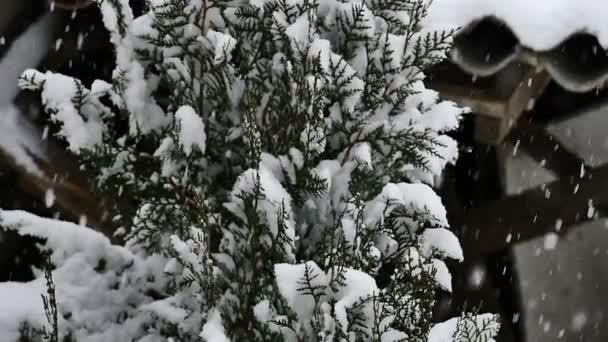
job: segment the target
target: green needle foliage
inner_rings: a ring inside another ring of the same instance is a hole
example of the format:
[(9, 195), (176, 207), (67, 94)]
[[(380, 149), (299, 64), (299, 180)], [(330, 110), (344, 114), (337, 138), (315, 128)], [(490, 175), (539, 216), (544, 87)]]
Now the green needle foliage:
[[(433, 31), (425, 20), (431, 2), (420, 0), (150, 0), (147, 13), (134, 19), (127, 0), (98, 0), (104, 20), (116, 50), (116, 66), (111, 83), (98, 80), (89, 86), (71, 77), (28, 70), (19, 81), (23, 88), (39, 91), (46, 109), (59, 128), (57, 134), (65, 139), (102, 195), (112, 200), (109, 211), (123, 246), (115, 246), (84, 228), (62, 230), (65, 242), (80, 234), (98, 247), (84, 250), (58, 242), (38, 218), (5, 212), (2, 218), (21, 232), (26, 221), (54, 252), (51, 260), (56, 267), (44, 305), (54, 326), (52, 342), (68, 334), (76, 341), (120, 340), (129, 341), (276, 341), (491, 342), (499, 327), (495, 315), (466, 315), (437, 325), (431, 321), (437, 289), (451, 291), (451, 278), (444, 259), (463, 259), (459, 243), (449, 229), (445, 210), (434, 190), (445, 166), (457, 158), (456, 142), (445, 134), (457, 127), (462, 110), (424, 87), (424, 70), (446, 57), (452, 32)], [(108, 299), (92, 311), (90, 296)], [(67, 272), (78, 261), (84, 275)], [(70, 286), (91, 290), (70, 294)]]

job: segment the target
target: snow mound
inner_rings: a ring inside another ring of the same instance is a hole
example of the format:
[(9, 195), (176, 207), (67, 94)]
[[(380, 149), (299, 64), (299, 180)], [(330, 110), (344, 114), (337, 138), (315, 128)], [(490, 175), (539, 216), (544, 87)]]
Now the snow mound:
[[(168, 260), (158, 255), (144, 256), (135, 254), (123, 247), (111, 244), (109, 239), (94, 230), (67, 222), (43, 218), (21, 211), (0, 211), (0, 219), (3, 229), (13, 230), (21, 235), (37, 237), (44, 240), (40, 247), (51, 252), (50, 259), (55, 268), (52, 273), (58, 299), (59, 325), (72, 332), (76, 340), (85, 342), (102, 341), (127, 341), (146, 334), (145, 327), (152, 317), (149, 312), (156, 313), (167, 321), (178, 320), (185, 315), (180, 310), (171, 308), (164, 300), (155, 301), (149, 295), (150, 291), (158, 293), (164, 287), (163, 280), (153, 276), (161, 273)], [(0, 341), (16, 341), (19, 335), (19, 328), (22, 322), (39, 329), (47, 325), (40, 295), (46, 292), (45, 278), (39, 277), (27, 283), (0, 282)], [(120, 316), (125, 319), (120, 323)]]

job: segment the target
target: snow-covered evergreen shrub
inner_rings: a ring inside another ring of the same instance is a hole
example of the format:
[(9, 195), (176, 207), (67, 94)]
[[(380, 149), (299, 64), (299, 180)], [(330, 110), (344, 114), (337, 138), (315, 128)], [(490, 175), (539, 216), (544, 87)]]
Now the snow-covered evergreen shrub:
[[(60, 128), (58, 132), (94, 178), (99, 191), (114, 200), (110, 212), (124, 246), (112, 245), (107, 238), (90, 229), (21, 212), (4, 211), (1, 215), (3, 228), (44, 239), (43, 248), (51, 251), (59, 334), (75, 341), (431, 341), (491, 341), (499, 327), (494, 315), (466, 315), (434, 326), (431, 319), (436, 289), (451, 290), (451, 277), (443, 259), (463, 259), (458, 240), (449, 229), (445, 209), (432, 188), (445, 165), (457, 159), (456, 143), (444, 133), (457, 127), (462, 110), (424, 87), (424, 68), (444, 58), (451, 32), (426, 31), (422, 21), (430, 4), (421, 0), (338, 1), (334, 0), (152, 0), (147, 14), (134, 19), (127, 0), (98, 0), (116, 52), (116, 68), (111, 83), (96, 80), (90, 87), (69, 76), (26, 70), (19, 83), (24, 88), (39, 91), (46, 109)], [(38, 330), (46, 324), (40, 294), (47, 292), (44, 274), (30, 283), (0, 283), (0, 300), (7, 300), (9, 313), (0, 313), (0, 330), (16, 339), (24, 323)], [(375, 280), (379, 275), (389, 279), (379, 286)]]

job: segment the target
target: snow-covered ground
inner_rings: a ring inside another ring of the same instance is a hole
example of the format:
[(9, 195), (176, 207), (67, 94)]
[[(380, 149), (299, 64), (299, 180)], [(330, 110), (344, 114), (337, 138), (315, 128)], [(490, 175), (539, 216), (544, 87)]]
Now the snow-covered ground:
[[(608, 220), (601, 219), (574, 228), (563, 238), (556, 240), (552, 235), (515, 246), (516, 265), (519, 273), (524, 311), (527, 342), (580, 341), (608, 341), (608, 297), (606, 293), (608, 289)], [(608, 161), (608, 138), (605, 132), (608, 125), (608, 105), (604, 105), (550, 128), (563, 144), (595, 167)], [(530, 157), (520, 152), (511, 163), (507, 173), (508, 192), (513, 193), (554, 180), (555, 176), (543, 169)]]

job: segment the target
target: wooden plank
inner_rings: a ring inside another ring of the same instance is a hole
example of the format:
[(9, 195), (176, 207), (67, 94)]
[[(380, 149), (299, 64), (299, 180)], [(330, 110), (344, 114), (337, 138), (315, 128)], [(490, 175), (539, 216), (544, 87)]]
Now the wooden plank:
[(544, 128), (529, 122), (521, 122), (511, 133), (509, 137), (510, 144), (517, 145), (519, 149), (524, 151), (539, 163), (543, 167), (551, 171), (559, 177), (570, 177), (578, 175), (582, 167), (589, 168), (584, 165), (584, 160), (566, 148), (558, 139), (554, 137)]
[(597, 212), (595, 208), (608, 206), (608, 175), (608, 165), (586, 171), (583, 177), (568, 177), (558, 180), (547, 185), (528, 190), (523, 193), (492, 202), (486, 205), (468, 210), (464, 218), (464, 232), (462, 238), (463, 247), (465, 251), (465, 257), (475, 257), (502, 250), (515, 243), (543, 236), (550, 232), (563, 233), (573, 225), (594, 219)]
[(429, 84), (431, 88), (438, 90), (442, 98), (453, 101), (463, 106), (469, 107), (477, 115), (475, 136), (477, 141), (488, 144), (496, 145), (503, 141), (528, 106), (531, 100), (541, 94), (549, 82), (550, 78), (545, 72), (539, 72), (532, 67), (522, 64), (510, 64), (495, 75), (487, 78), (475, 78), (457, 69), (456, 65), (448, 65), (443, 64), (430, 71)]
[(444, 62), (435, 66), (428, 71), (428, 78), (427, 82), (430, 88), (437, 90), (442, 98), (453, 101), (471, 108), (475, 112), (485, 113), (492, 116), (500, 116), (504, 113), (506, 100), (512, 92), (516, 85), (505, 85), (500, 83), (500, 75), (494, 75), (489, 77), (477, 78), (464, 72), (455, 65), (448, 62)]
[[(499, 116), (491, 115), (487, 115), (482, 112), (478, 112), (477, 125), (475, 134), (478, 141), (496, 145), (501, 143), (510, 132), (529, 105), (531, 101), (541, 94), (547, 85), (550, 79), (546, 73), (542, 72), (540, 73), (532, 68), (527, 68), (521, 71), (519, 84), (504, 104), (504, 110)], [(509, 69), (504, 70), (509, 71)]]

